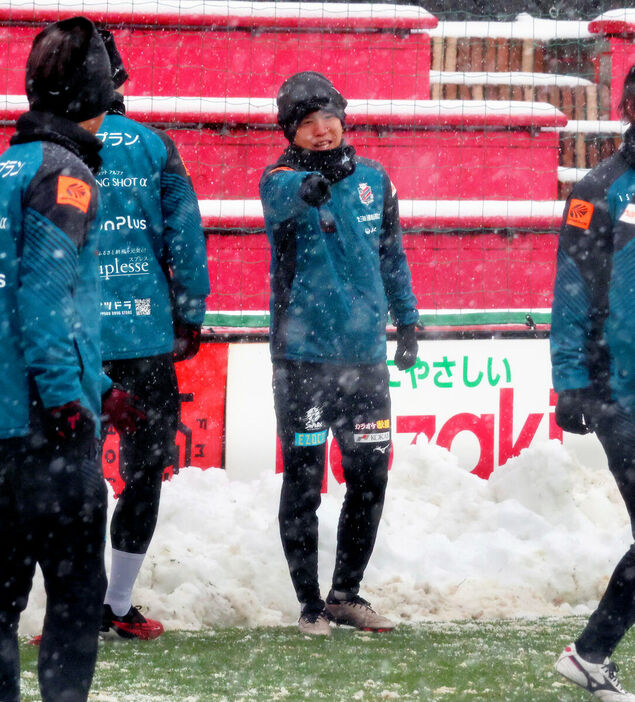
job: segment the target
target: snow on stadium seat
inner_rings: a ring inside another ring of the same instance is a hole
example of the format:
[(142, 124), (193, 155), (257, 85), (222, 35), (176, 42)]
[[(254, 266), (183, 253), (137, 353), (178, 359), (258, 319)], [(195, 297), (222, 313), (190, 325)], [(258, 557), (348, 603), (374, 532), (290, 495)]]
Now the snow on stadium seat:
[[(447, 326), (459, 319), (463, 325), (548, 323), (555, 267), (557, 239), (564, 203), (559, 201), (436, 201), (400, 200), (400, 211), (406, 250), (422, 318), (428, 326)], [(264, 220), (259, 200), (201, 200), (200, 205), (207, 236), (208, 261), (212, 291), (207, 304), (209, 322), (215, 327), (267, 327), (268, 294), (269, 248), (264, 232)]]
[[(537, 200), (556, 199), (557, 193), (558, 140), (555, 128), (566, 125), (566, 117), (550, 104), (507, 101), (422, 101), (350, 100), (347, 110), (347, 139), (365, 156), (379, 160), (384, 165), (402, 197), (417, 199), (526, 199), (530, 177), (531, 196)], [(264, 166), (275, 161), (287, 143), (275, 122), (274, 100), (253, 98), (213, 98), (127, 97), (128, 115), (138, 120), (164, 127), (175, 142), (192, 176), (197, 194), (202, 199), (249, 198), (258, 196), (258, 182)], [(0, 111), (7, 120), (14, 119), (27, 105), (19, 96), (0, 96)], [(121, 135), (105, 135), (106, 139), (121, 139)]]
[[(414, 101), (350, 100), (347, 110), (347, 139), (365, 156), (379, 160), (386, 168), (402, 197), (422, 199), (464, 198), (473, 199), (522, 199), (527, 197), (527, 179), (531, 173), (532, 198), (553, 200), (557, 194), (558, 137), (551, 129), (566, 124), (565, 116), (548, 104), (498, 101)], [(200, 198), (257, 198), (259, 177), (265, 164), (273, 163), (287, 143), (276, 125), (273, 101), (231, 100), (216, 102), (217, 108), (206, 102), (200, 111), (180, 112), (182, 101), (174, 101), (175, 113), (167, 103), (157, 112), (158, 99), (144, 106), (143, 100), (130, 99), (131, 114), (158, 122), (176, 120), (181, 123), (174, 129), (169, 129), (191, 171)]]
[(600, 81), (610, 84), (611, 92), (611, 120), (619, 120), (618, 107), (621, 97), (625, 77), (631, 66), (635, 65), (635, 8), (628, 8), (608, 11), (600, 15), (589, 23), (589, 31), (606, 39), (600, 46), (598, 60)]
[[(490, 317), (502, 309), (543, 313), (549, 308), (562, 203), (555, 201), (557, 178), (557, 129), (567, 123), (563, 115), (550, 105), (487, 101), (351, 101), (349, 112), (350, 139), (363, 152), (384, 162), (400, 193), (400, 209), (416, 295), (432, 320), (440, 309), (468, 312), (476, 318)], [(208, 253), (212, 291), (207, 307), (223, 317), (244, 320), (267, 309), (269, 256), (258, 197), (258, 181), (265, 164), (272, 162), (286, 144), (274, 123), (274, 108), (272, 100), (148, 98), (127, 98), (130, 116), (166, 127), (176, 141), (194, 178), (208, 236)], [(23, 96), (5, 96), (0, 103), (5, 122), (13, 120), (27, 107)], [(118, 133), (105, 138), (126, 139)]]
[(570, 120), (565, 127), (559, 128), (560, 140), (560, 165), (558, 169), (559, 191), (559, 199), (566, 199), (570, 193), (574, 184), (580, 180), (594, 167), (617, 151), (622, 143), (622, 136), (627, 126), (623, 122), (616, 120)]
[[(558, 143), (555, 128), (566, 125), (566, 117), (550, 104), (507, 101), (424, 101), (350, 100), (347, 112), (347, 139), (366, 156), (379, 160), (386, 168), (402, 197), (421, 199), (523, 199), (527, 197), (527, 182), (531, 175), (531, 196), (536, 199), (554, 199), (557, 195)], [(275, 122), (275, 107), (272, 99), (127, 97), (128, 114), (136, 119), (165, 128), (176, 143), (193, 179), (198, 196), (203, 199), (242, 198), (257, 197), (259, 177), (265, 165), (274, 162), (287, 143)], [(7, 122), (13, 119), (27, 106), (23, 97), (0, 95), (0, 110)], [(105, 138), (121, 138), (117, 134)]]
[(1, 0), (0, 5), (0, 65), (8, 67), (7, 75), (2, 77), (5, 92), (18, 93), (23, 90), (25, 61), (34, 35), (45, 23), (76, 14), (83, 14), (108, 26), (115, 34), (118, 46), (131, 75), (126, 91), (138, 95), (231, 96), (272, 97), (283, 79), (300, 70), (316, 70), (327, 74), (347, 96), (363, 98), (425, 99), (429, 96), (430, 41), (427, 31), (437, 25), (437, 19), (419, 6), (367, 3), (361, 4), (306, 2), (250, 2), (239, 0), (182, 0), (176, 5), (168, 0), (145, 0), (141, 4), (117, 0), (92, 4), (74, 0), (55, 2), (20, 2)]

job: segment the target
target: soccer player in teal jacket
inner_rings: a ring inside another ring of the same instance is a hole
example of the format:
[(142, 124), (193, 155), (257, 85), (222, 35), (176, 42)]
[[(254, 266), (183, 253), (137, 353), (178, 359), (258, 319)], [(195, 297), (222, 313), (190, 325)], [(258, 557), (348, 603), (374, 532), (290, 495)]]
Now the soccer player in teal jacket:
[(94, 672), (105, 582), (103, 555), (106, 513), (106, 494), (98, 458), (98, 438), (102, 396), (112, 385), (102, 373), (99, 345), (99, 315), (97, 250), (99, 196), (94, 174), (99, 167), (101, 142), (94, 136), (114, 95), (108, 57), (93, 23), (80, 16), (50, 25), (36, 36), (27, 63), (26, 90), (31, 110), (20, 117), (9, 149), (0, 156), (0, 450), (0, 522), (3, 534), (0, 544), (0, 699), (4, 702), (19, 702), (18, 622), (28, 598), (36, 565), (40, 564), (47, 595), (46, 614), (37, 665), (43, 702), (85, 702)]
[[(101, 344), (105, 371), (117, 385), (135, 397), (146, 416), (133, 431), (120, 431), (120, 471), (126, 485), (117, 501), (111, 522), (112, 562), (104, 608), (103, 630), (127, 638), (153, 639), (164, 631), (160, 622), (145, 618), (130, 601), (133, 587), (156, 526), (164, 468), (177, 463), (175, 440), (180, 417), (180, 402), (174, 363), (197, 354), (209, 285), (206, 248), (196, 194), (175, 145), (166, 134), (126, 118), (123, 97), (117, 93), (97, 137), (103, 140), (103, 166), (97, 178), (104, 206), (99, 248), (99, 266), (101, 282)], [(111, 33), (100, 30), (110, 57), (115, 89), (128, 78)]]
[[(391, 445), (389, 384), (386, 360), (386, 327), (389, 311), (397, 327), (398, 347), (395, 363), (400, 370), (413, 366), (417, 357), (415, 330), (418, 314), (401, 237), (396, 191), (381, 164), (359, 157), (343, 139), (346, 100), (323, 75), (305, 71), (286, 80), (278, 93), (278, 120), (290, 144), (276, 164), (268, 167), (261, 178), (260, 191), (271, 252), (271, 348), (275, 405), (284, 466), (279, 518), (283, 547), (301, 609), (299, 629), (308, 634), (329, 635), (329, 619), (369, 631), (388, 631), (395, 625), (374, 611), (358, 594), (363, 574), (372, 552), (383, 504)], [(321, 597), (317, 571), (318, 531), (316, 511), (320, 501), (327, 434), (331, 427), (340, 447), (347, 490), (341, 513), (332, 588), (325, 602)]]
[[(620, 150), (597, 166), (575, 186), (568, 201), (560, 234), (551, 326), (551, 350), (554, 388), (557, 392), (556, 421), (566, 431), (581, 434), (595, 432), (607, 455), (608, 463), (626, 505), (635, 537), (635, 152), (635, 69), (634, 65), (626, 77), (621, 105), (622, 115), (630, 123)], [(632, 545), (616, 566), (600, 603), (576, 641), (567, 646), (555, 665), (564, 676), (605, 701), (635, 702), (635, 695), (623, 692), (610, 659), (618, 644), (635, 621), (635, 545)]]

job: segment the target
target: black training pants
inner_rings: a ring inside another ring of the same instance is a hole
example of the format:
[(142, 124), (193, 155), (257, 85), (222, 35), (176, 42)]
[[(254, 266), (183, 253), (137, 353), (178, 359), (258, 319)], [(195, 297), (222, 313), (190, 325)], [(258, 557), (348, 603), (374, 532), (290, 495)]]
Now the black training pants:
[[(580, 655), (597, 659), (610, 656), (622, 638), (635, 621), (635, 544), (633, 544), (618, 563), (611, 577), (606, 590), (597, 608), (590, 618), (576, 645)], [(624, 500), (631, 522), (632, 533), (635, 538), (635, 418), (617, 404), (611, 412), (596, 422), (595, 431), (607, 455), (609, 466)]]
[(98, 442), (91, 436), (58, 446), (45, 443), (35, 450), (28, 439), (0, 439), (0, 523), (2, 531), (0, 542), (0, 702), (19, 702), (19, 657), (17, 636), (19, 617), (26, 606), (36, 565), (40, 565), (47, 595), (46, 612), (38, 661), (39, 682), (43, 702), (85, 702), (94, 672), (105, 590), (104, 549), (106, 517), (106, 490), (98, 458)]
[(316, 603), (321, 601), (318, 579), (318, 522), (316, 511), (320, 504), (327, 431), (331, 429), (341, 449), (346, 493), (339, 520), (335, 566), (332, 585), (336, 589), (356, 594), (373, 549), (383, 507), (391, 445), (388, 370), (384, 363), (372, 366), (347, 366), (289, 361), (275, 361), (273, 371), (273, 385), (279, 437), (281, 442), (284, 468), (279, 514), (279, 522), (283, 547), (298, 600), (302, 603)]
[(135, 433), (120, 435), (119, 469), (126, 486), (116, 503), (110, 526), (112, 548), (129, 553), (145, 554), (150, 543), (157, 523), (163, 472), (166, 467), (175, 463), (177, 458), (175, 442), (180, 416), (180, 400), (172, 353), (144, 358), (108, 361), (104, 363), (104, 371), (113, 381), (138, 398), (138, 402), (147, 415), (147, 421), (142, 423)]

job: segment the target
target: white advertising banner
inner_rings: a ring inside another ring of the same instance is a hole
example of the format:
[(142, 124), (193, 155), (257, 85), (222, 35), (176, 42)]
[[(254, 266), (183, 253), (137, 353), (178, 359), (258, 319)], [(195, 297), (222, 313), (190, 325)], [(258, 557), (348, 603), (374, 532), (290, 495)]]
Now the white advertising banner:
[[(548, 340), (492, 339), (488, 340), (420, 340), (417, 366), (402, 373), (389, 361), (392, 407), (393, 459), (397, 461), (408, 445), (421, 440), (431, 441), (452, 451), (464, 468), (486, 479), (493, 470), (534, 443), (563, 439), (563, 434), (554, 421), (555, 394), (552, 390)], [(229, 348), (227, 391), (225, 465), (229, 477), (241, 480), (250, 480), (281, 467), (277, 451), (276, 428), (271, 385), (271, 366), (268, 344), (233, 344)], [(607, 462), (595, 436), (580, 437), (565, 433), (564, 442), (584, 464), (597, 467)], [(342, 482), (338, 447), (329, 435), (325, 489), (334, 481)], [(388, 359), (394, 355), (395, 342), (388, 344)]]

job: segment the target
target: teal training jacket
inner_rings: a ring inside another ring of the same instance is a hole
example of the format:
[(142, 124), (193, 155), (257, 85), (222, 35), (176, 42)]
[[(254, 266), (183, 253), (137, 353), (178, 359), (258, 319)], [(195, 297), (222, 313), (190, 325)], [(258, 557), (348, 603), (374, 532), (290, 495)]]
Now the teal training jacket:
[(566, 204), (559, 242), (551, 327), (551, 352), (554, 389), (558, 392), (569, 389), (594, 388), (599, 395), (616, 400), (635, 415), (635, 126), (626, 132), (622, 149), (598, 165), (575, 186)]
[(43, 140), (13, 145), (0, 156), (0, 345), (0, 438), (27, 436), (32, 427), (33, 413), (40, 407), (55, 407), (76, 400), (92, 411), (98, 434), (101, 395), (112, 383), (102, 374), (99, 339), (97, 240), (98, 232), (98, 190), (91, 171), (79, 158), (61, 145)]
[(260, 193), (264, 211), (266, 230), (271, 249), (271, 358), (340, 364), (376, 364), (386, 360), (386, 328), (390, 313), (395, 325), (410, 325), (419, 319), (410, 273), (403, 248), (396, 193), (383, 167), (376, 162), (353, 155), (355, 166), (353, 173), (330, 185), (331, 199), (319, 208), (307, 204), (299, 195), (300, 186), (310, 172), (287, 164), (267, 167), (261, 179)]
[(103, 200), (103, 217), (99, 246), (99, 265), (102, 287), (101, 311), (102, 331), (102, 352), (104, 360), (113, 360), (146, 357), (173, 352), (173, 319), (200, 326), (204, 320), (206, 296), (210, 293), (205, 241), (197, 199), (181, 159), (172, 140), (162, 132), (146, 127), (120, 114), (108, 114), (98, 134), (104, 143), (101, 152), (103, 164), (97, 178)]

